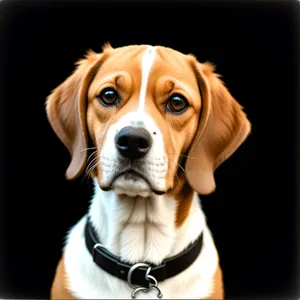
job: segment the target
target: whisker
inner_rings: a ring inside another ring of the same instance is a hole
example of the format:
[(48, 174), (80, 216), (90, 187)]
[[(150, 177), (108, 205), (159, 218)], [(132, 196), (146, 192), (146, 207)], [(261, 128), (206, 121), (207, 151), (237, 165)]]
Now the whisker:
[(177, 173), (176, 173), (172, 170), (170, 169), (172, 172), (176, 177), (178, 181), (180, 181)]
[[(96, 161), (95, 165), (92, 165), (95, 160), (101, 156), (99, 155), (97, 156), (91, 160), (91, 161), (86, 168), (86, 171), (82, 181), (85, 180), (85, 179), (90, 177), (91, 173), (92, 172), (94, 168), (93, 167), (98, 164), (97, 163)], [(95, 151), (93, 154), (96, 153)]]
[(87, 164), (90, 158), (91, 159), (93, 155), (98, 153), (98, 151), (94, 151), (94, 152), (90, 154), (87, 160)]
[(88, 170), (86, 172), (83, 179), (84, 180), (89, 178), (93, 170), (92, 167), (93, 167), (98, 164), (96, 162), (95, 165), (94, 165)]
[(89, 175), (89, 177), (94, 170), (99, 164), (99, 163), (100, 162), (96, 163), (92, 166), (90, 170)]
[(86, 170), (85, 174), (82, 180), (82, 182), (86, 179), (90, 178), (89, 177), (88, 170)]
[(100, 158), (100, 155), (99, 155), (95, 157), (90, 161), (90, 162), (86, 169), (87, 169), (88, 172), (89, 168), (93, 163), (96, 159)]
[(81, 152), (91, 150), (97, 149), (97, 147), (91, 147), (89, 148), (85, 148), (80, 151)]
[(185, 172), (184, 168), (178, 163), (172, 159), (171, 158), (167, 158), (177, 164), (183, 171), (184, 172)]
[[(180, 180), (177, 173), (175, 172), (171, 169), (170, 169), (172, 172), (176, 177), (179, 182)], [(170, 160), (175, 163), (177, 163), (173, 160)]]
[(89, 176), (88, 175), (86, 171), (85, 174), (83, 178), (82, 179), (81, 183), (83, 183), (83, 182), (86, 178), (87, 180)]
[(92, 156), (98, 153), (97, 148), (95, 147), (90, 147), (92, 148), (87, 148), (82, 150), (82, 151), (92, 149), (96, 149), (96, 151), (95, 151), (89, 155), (89, 157), (87, 159), (87, 164), (88, 162), (89, 164), (86, 168), (86, 171), (84, 176), (82, 180), (82, 182), (88, 177), (90, 176), (86, 173), (88, 173), (88, 169), (91, 163), (96, 159), (98, 158), (96, 156), (93, 160), (92, 158), (92, 161), (89, 163), (89, 160), (93, 157)]

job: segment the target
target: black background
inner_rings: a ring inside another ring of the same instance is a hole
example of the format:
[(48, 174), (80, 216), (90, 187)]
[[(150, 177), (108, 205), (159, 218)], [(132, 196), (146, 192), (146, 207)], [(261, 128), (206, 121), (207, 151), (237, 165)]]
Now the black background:
[(233, 96), (243, 105), (252, 125), (252, 133), (239, 150), (216, 171), (217, 191), (211, 195), (200, 197), (220, 255), (224, 276), (227, 297), (231, 299), (267, 298), (296, 299), (297, 280), (296, 231), (296, 102), (298, 71), (298, 4), (289, 1), (265, 2), (252, 1), (168, 2), (122, 2), (22, 1), (1, 1), (0, 79), (1, 173), (1, 243), (0, 297), (35, 298), (48, 297), (56, 265), (60, 256), (65, 232), (86, 212), (91, 194), (91, 185), (81, 179), (71, 182), (65, 180), (64, 173), (69, 161), (69, 155), (48, 124), (44, 109), (45, 99), (53, 88), (62, 82), (73, 70), (75, 61), (83, 56), (89, 48), (99, 52), (103, 43), (109, 40), (114, 47), (132, 44), (148, 44), (169, 46), (185, 53), (194, 53), (202, 62), (208, 60), (216, 64)]

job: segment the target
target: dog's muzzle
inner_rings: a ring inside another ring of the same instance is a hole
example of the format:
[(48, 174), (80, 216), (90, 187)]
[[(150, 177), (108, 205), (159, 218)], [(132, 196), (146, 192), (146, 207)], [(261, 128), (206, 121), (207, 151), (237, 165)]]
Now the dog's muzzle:
[[(104, 145), (101, 159), (103, 179), (101, 189), (107, 191), (112, 189), (118, 194), (125, 194), (131, 197), (139, 196), (148, 197), (152, 192), (156, 194), (161, 195), (165, 193), (165, 179), (167, 166), (164, 155), (163, 143), (154, 130), (153, 134), (157, 136), (152, 136), (149, 130), (142, 126), (126, 125), (129, 123), (118, 129), (112, 128), (112, 132), (108, 134), (107, 139)], [(111, 135), (116, 132), (114, 136)]]
[(132, 160), (144, 157), (150, 149), (152, 144), (152, 139), (149, 133), (145, 128), (139, 127), (128, 126), (121, 129), (117, 135), (116, 134), (115, 141), (116, 147), (121, 156)]

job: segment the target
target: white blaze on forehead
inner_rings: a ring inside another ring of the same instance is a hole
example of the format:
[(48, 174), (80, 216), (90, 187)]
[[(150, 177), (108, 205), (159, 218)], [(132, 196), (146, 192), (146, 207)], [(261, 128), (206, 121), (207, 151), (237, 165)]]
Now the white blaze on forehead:
[(142, 111), (144, 110), (146, 95), (148, 80), (150, 71), (154, 61), (156, 49), (152, 46), (148, 46), (143, 55), (142, 60), (142, 77), (140, 94), (138, 111)]

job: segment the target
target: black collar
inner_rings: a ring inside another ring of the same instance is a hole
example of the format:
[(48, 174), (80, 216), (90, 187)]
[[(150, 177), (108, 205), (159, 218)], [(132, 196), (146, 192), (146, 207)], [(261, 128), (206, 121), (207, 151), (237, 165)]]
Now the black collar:
[[(159, 282), (172, 277), (180, 273), (189, 267), (197, 258), (201, 250), (203, 242), (203, 233), (187, 248), (179, 254), (166, 259), (159, 265), (147, 264), (145, 263), (132, 265), (121, 261), (119, 257), (111, 253), (100, 244), (93, 226), (88, 217), (85, 228), (85, 239), (86, 245), (93, 258), (94, 262), (102, 269), (114, 276), (130, 283), (133, 285), (146, 286), (149, 284), (149, 277), (155, 278)], [(148, 275), (150, 271), (151, 276)]]

